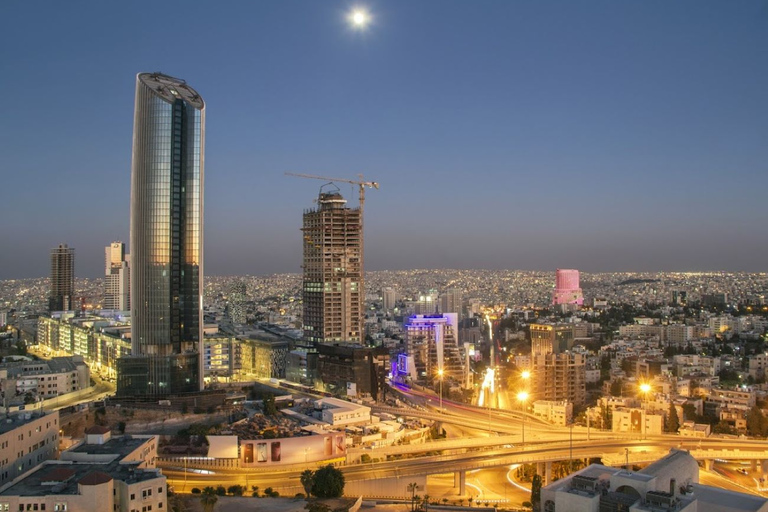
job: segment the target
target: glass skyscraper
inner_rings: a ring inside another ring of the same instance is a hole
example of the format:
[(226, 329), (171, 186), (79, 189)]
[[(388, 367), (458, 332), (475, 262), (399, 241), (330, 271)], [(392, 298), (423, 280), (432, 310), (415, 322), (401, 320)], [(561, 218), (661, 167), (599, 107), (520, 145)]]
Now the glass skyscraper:
[(199, 391), (202, 385), (201, 350), (203, 321), (202, 308), (203, 284), (203, 190), (205, 105), (200, 95), (182, 80), (158, 73), (142, 73), (137, 76), (135, 100), (131, 185), (131, 225), (130, 230), (131, 278), (132, 354), (118, 362), (118, 394), (122, 396), (158, 396)]

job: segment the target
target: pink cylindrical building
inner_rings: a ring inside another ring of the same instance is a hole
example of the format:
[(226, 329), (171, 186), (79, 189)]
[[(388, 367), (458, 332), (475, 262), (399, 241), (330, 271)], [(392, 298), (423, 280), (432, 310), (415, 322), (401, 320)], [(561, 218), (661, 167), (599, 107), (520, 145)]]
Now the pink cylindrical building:
[(582, 291), (579, 285), (579, 271), (574, 269), (557, 269), (556, 276), (556, 283), (555, 290), (553, 294), (553, 305), (566, 304), (570, 304), (583, 305), (583, 298)]

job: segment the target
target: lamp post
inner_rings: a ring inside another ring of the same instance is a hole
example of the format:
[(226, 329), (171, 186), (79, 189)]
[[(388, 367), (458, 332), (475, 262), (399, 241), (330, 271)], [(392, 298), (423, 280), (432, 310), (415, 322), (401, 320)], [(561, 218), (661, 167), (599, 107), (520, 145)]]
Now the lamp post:
[(438, 374), (440, 382), (439, 393), (440, 393), (439, 400), (439, 408), (441, 414), (443, 411), (443, 379), (444, 371), (443, 367), (438, 369)]
[[(643, 397), (644, 402), (647, 398), (647, 394), (651, 391), (651, 385), (647, 383), (642, 383), (639, 387)], [(646, 435), (646, 412), (643, 406), (641, 415), (642, 425), (642, 438), (645, 439)]]
[(522, 404), (523, 408), (522, 436), (522, 446), (525, 447), (525, 420), (526, 418), (525, 405), (529, 397), (528, 392), (522, 391), (517, 394), (517, 400)]

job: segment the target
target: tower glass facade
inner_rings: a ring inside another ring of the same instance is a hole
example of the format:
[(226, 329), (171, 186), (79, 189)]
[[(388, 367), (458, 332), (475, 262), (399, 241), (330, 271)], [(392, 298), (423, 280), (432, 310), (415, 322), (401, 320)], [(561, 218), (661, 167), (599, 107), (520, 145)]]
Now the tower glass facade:
[(140, 73), (137, 78), (135, 104), (131, 186), (131, 284), (132, 356), (118, 366), (118, 393), (122, 395), (166, 395), (200, 390), (202, 382), (201, 362), (203, 273), (203, 183), (205, 106), (201, 96), (182, 80), (157, 73)]
[(58, 247), (51, 250), (51, 267), (50, 280), (49, 311), (59, 311), (70, 310), (74, 308), (73, 300), (74, 290), (74, 248), (67, 247), (67, 244), (60, 244)]

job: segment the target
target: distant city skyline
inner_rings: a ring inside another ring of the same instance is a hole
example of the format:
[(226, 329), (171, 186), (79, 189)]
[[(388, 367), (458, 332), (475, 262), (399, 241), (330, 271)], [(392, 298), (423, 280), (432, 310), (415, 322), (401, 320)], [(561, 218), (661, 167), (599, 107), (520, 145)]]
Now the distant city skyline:
[[(207, 275), (301, 273), (303, 212), (322, 184), (283, 176), (289, 171), (353, 178), (360, 172), (382, 186), (369, 194), (365, 212), (366, 270), (425, 268), (615, 271), (767, 271), (768, 233), (763, 193), (768, 183), (768, 69), (763, 60), (768, 43), (768, 4), (764, 1), (533, 2), (391, 1), (372, 0), (358, 4), (371, 14), (368, 28), (353, 31), (346, 18), (353, 4), (342, 2), (263, 3), (228, 7), (190, 1), (182, 11), (172, 3), (152, 6), (152, 18), (133, 4), (79, 9), (57, 4), (10, 3), (0, 9), (0, 42), (6, 50), (0, 62), (0, 93), (9, 100), (0, 122), (0, 166), (3, 178), (4, 243), (0, 256), (0, 279), (46, 277), (51, 248), (62, 242), (77, 248), (76, 277), (103, 277), (104, 247), (114, 240), (129, 240), (129, 221), (133, 80), (136, 73), (150, 69), (185, 78), (205, 97), (211, 115), (206, 134), (205, 254)], [(180, 31), (202, 19), (207, 21), (179, 52), (157, 51), (167, 44), (168, 19)], [(356, 207), (356, 190), (339, 183), (342, 194)]]

